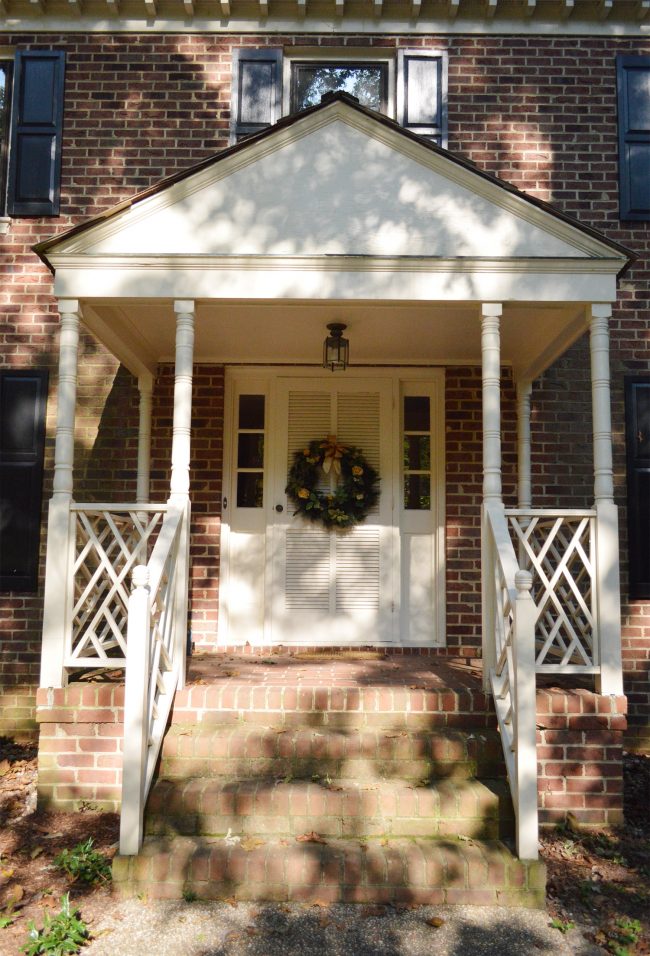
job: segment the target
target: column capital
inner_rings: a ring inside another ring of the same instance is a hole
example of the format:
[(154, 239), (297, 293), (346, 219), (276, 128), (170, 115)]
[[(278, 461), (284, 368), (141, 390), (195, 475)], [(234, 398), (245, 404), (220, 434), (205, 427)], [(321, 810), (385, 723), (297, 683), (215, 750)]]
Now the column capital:
[(481, 303), (481, 313), (482, 317), (499, 317), (502, 315), (503, 307), (501, 303)]
[(195, 300), (174, 300), (174, 312), (178, 315), (193, 315), (195, 311)]
[(72, 299), (62, 298), (57, 301), (58, 309), (60, 314), (73, 314), (81, 316), (81, 307), (78, 299)]
[(612, 307), (611, 303), (592, 303), (590, 307), (590, 318), (594, 319), (597, 318), (610, 318), (612, 315)]

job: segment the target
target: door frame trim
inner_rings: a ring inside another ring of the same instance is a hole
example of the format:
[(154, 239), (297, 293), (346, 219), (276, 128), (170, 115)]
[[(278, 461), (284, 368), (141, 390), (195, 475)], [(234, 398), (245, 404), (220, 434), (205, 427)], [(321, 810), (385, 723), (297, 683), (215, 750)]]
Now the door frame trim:
[[(393, 489), (393, 513), (400, 516), (400, 506), (396, 498), (400, 489), (401, 387), (404, 382), (427, 382), (432, 384), (435, 401), (432, 408), (435, 424), (432, 428), (432, 496), (435, 500), (434, 564), (435, 641), (426, 644), (400, 641), (400, 606), (395, 607), (395, 622), (396, 640), (392, 642), (372, 642), (373, 646), (442, 648), (446, 646), (446, 550), (445, 379), (445, 368), (440, 366), (392, 366), (370, 367), (358, 366), (346, 370), (342, 375), (358, 380), (383, 378), (392, 380), (393, 407), (392, 414), (394, 467), (391, 477)], [(266, 382), (266, 427), (268, 431), (273, 415), (272, 398), (276, 390), (275, 384), (279, 378), (308, 378), (313, 381), (330, 380), (333, 373), (318, 366), (270, 366), (230, 365), (225, 367), (222, 494), (230, 503), (233, 499), (233, 451), (235, 396), (239, 382)], [(231, 563), (231, 528), (229, 519), (232, 512), (230, 507), (221, 517), (221, 536), (219, 578), (219, 605), (217, 631), (217, 646), (236, 646), (231, 634), (228, 603)], [(252, 646), (269, 647), (267, 617), (263, 612), (263, 623), (258, 633), (239, 640), (238, 644), (248, 643)], [(271, 508), (269, 478), (271, 461), (265, 448), (264, 479), (265, 505), (261, 510), (266, 525), (267, 509)], [(264, 609), (266, 602), (267, 574), (263, 574), (260, 598)], [(393, 574), (400, 579), (399, 565), (397, 556)], [(392, 524), (399, 539), (400, 524)], [(312, 646), (307, 642), (290, 646)]]

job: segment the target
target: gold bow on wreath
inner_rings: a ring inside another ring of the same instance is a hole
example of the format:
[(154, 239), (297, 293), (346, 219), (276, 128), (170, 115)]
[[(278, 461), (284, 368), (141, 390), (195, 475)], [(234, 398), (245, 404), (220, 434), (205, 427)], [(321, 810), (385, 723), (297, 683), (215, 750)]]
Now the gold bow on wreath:
[(322, 466), (324, 472), (328, 475), (333, 466), (335, 475), (341, 476), (341, 468), (340, 461), (343, 456), (349, 449), (345, 446), (336, 442), (336, 435), (330, 435), (320, 444), (320, 448), (324, 450), (324, 454)]

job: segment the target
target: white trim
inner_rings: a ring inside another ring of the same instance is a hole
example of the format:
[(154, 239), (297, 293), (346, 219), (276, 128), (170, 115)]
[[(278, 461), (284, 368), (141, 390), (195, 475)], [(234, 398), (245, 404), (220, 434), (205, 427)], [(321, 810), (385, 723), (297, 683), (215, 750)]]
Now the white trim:
[[(0, 26), (0, 33), (100, 33), (152, 35), (173, 33), (218, 35), (233, 34), (271, 35), (280, 33), (284, 34), (319, 35), (369, 34), (426, 37), (432, 35), (541, 36), (648, 37), (649, 29), (643, 19), (623, 20), (611, 16), (604, 20), (594, 21), (575, 17), (542, 19), (535, 13), (529, 16), (501, 18), (498, 14), (493, 18), (453, 15), (459, 6), (459, 0), (449, 0), (449, 17), (411, 19), (379, 18), (370, 15), (366, 18), (334, 16), (330, 18), (307, 16), (235, 19), (227, 16), (220, 18), (156, 17), (118, 17), (108, 12), (106, 16), (77, 15), (72, 17), (46, 13), (5, 16)], [(542, 9), (542, 4), (537, 2), (536, 11)], [(634, 3), (627, 3), (628, 9), (633, 9)]]

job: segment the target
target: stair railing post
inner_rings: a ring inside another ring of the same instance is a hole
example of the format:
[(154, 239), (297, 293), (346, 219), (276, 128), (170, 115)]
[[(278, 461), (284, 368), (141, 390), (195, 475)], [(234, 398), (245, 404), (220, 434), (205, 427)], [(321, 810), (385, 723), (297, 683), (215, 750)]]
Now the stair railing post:
[(513, 709), (515, 760), (517, 783), (516, 833), (517, 853), (521, 859), (533, 860), (538, 858), (539, 827), (538, 818), (536, 727), (536, 683), (534, 638), (536, 608), (530, 593), (533, 581), (530, 571), (520, 570), (515, 573), (515, 586), (517, 590), (515, 613), (515, 630), (513, 644), (514, 674), (514, 705)]
[(148, 567), (141, 565), (134, 568), (132, 579), (133, 587), (128, 606), (127, 655), (125, 686), (123, 770), (120, 827), (120, 855), (138, 854), (143, 837), (144, 798), (149, 732), (149, 685), (151, 614)]

